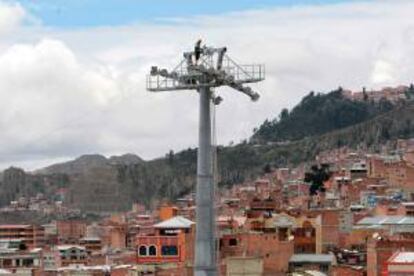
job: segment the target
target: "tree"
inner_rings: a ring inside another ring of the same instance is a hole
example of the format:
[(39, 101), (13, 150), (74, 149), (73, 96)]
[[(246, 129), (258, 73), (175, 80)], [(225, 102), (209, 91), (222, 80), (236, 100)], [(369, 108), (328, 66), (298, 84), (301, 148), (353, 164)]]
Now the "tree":
[(265, 174), (273, 172), (272, 171), (272, 169), (270, 164), (268, 163), (263, 167), (263, 171)]
[(406, 92), (405, 93), (407, 99), (409, 100), (413, 100), (414, 98), (414, 84), (410, 84), (410, 85)]
[(367, 88), (363, 87), (363, 93), (362, 91), (363, 95), (363, 99), (366, 103), (367, 102), (369, 98), (367, 92), (366, 93), (366, 89)]
[(287, 108), (283, 108), (279, 115), (279, 120), (282, 121), (286, 120), (289, 116), (289, 112)]
[(172, 150), (170, 150), (166, 157), (167, 157), (168, 163), (171, 164), (174, 162), (174, 151)]
[(311, 184), (310, 189), (309, 188), (310, 195), (316, 195), (319, 191), (321, 192), (325, 192), (324, 182), (328, 180), (330, 178), (331, 174), (328, 164), (322, 164), (321, 166), (315, 165), (312, 166), (310, 171), (305, 173), (305, 176), (304, 181)]

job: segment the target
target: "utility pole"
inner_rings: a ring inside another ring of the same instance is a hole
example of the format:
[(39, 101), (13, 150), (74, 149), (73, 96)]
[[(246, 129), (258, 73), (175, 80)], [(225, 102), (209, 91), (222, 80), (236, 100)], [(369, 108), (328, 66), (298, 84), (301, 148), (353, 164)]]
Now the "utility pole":
[(264, 80), (265, 74), (265, 68), (263, 64), (238, 65), (226, 55), (227, 48), (201, 47), (201, 39), (193, 51), (183, 53), (184, 59), (171, 71), (153, 66), (150, 73), (147, 77), (147, 90), (154, 92), (185, 90), (196, 90), (199, 94), (199, 139), (197, 165), (196, 210), (196, 234), (194, 276), (217, 276), (217, 245), (216, 240), (214, 187), (212, 133), (211, 112), (210, 108), (211, 102), (217, 105), (222, 101), (221, 97), (214, 94), (212, 88), (228, 86), (247, 95), (254, 101), (258, 100), (259, 94), (243, 84), (258, 82)]

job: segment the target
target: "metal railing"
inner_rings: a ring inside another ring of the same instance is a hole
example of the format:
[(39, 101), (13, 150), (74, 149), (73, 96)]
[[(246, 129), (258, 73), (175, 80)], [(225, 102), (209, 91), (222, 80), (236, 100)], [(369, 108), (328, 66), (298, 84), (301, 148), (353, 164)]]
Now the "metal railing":
[[(215, 87), (220, 86), (223, 84), (212, 81), (205, 83), (200, 83), (200, 78), (203, 74), (201, 70), (197, 70), (197, 65), (194, 70), (189, 70), (184, 59), (173, 71), (177, 77), (175, 78), (167, 77), (159, 75), (148, 75), (147, 77), (146, 86), (147, 90), (155, 92), (156, 91), (185, 90), (197, 89), (204, 86), (209, 87)], [(241, 83), (250, 83), (264, 80), (265, 76), (265, 66), (262, 64), (238, 65), (227, 56), (223, 61), (223, 65), (220, 71), (224, 71), (226, 75), (233, 78), (234, 82)], [(203, 70), (209, 70), (214, 67), (210, 60), (205, 59), (200, 62), (199, 68), (203, 67)]]

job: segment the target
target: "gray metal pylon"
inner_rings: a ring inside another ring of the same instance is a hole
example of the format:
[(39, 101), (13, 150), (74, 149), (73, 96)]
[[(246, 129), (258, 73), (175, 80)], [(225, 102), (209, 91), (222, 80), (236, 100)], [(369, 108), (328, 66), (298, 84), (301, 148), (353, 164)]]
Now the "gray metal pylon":
[[(203, 46), (201, 52), (199, 48), (194, 51), (184, 53), (184, 58), (174, 70), (170, 71), (153, 66), (150, 73), (147, 77), (147, 90), (154, 92), (185, 90), (197, 90), (199, 94), (200, 107), (199, 114), (199, 139), (197, 165), (196, 210), (196, 232), (194, 276), (214, 276), (218, 275), (216, 259), (215, 206), (214, 196), (215, 192), (213, 170), (213, 150), (211, 138), (212, 131), (211, 124), (210, 101), (218, 105), (222, 99), (213, 95), (211, 88), (228, 86), (248, 96), (255, 102), (260, 95), (244, 84), (258, 82), (264, 80), (265, 74), (265, 66), (260, 64), (246, 65), (239, 65), (226, 55), (227, 47), (215, 48)], [(200, 59), (194, 63), (194, 59), (196, 50), (201, 53)]]
[(210, 108), (211, 90), (208, 88), (201, 88), (199, 91), (199, 100), (200, 104), (199, 117), (199, 143), (197, 163), (197, 177), (196, 200), (196, 236), (195, 259), (195, 276), (213, 276), (217, 275), (216, 258), (216, 252), (215, 221), (214, 190), (213, 167), (213, 155), (211, 137), (211, 117)]

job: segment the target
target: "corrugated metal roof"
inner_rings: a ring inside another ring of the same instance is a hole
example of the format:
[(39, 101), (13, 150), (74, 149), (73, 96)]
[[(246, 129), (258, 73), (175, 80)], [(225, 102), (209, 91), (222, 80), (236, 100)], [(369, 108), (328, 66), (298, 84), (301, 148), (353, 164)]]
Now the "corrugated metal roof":
[(414, 261), (414, 252), (400, 252), (390, 261), (394, 262), (401, 263), (413, 263)]
[(155, 228), (179, 228), (177, 229), (184, 228), (190, 228), (194, 223), (194, 222), (185, 218), (181, 216), (177, 216), (170, 219), (166, 220), (154, 225)]
[(358, 225), (414, 225), (414, 217), (406, 216), (376, 216), (372, 217), (367, 217), (360, 220), (357, 224)]
[(325, 262), (332, 263), (334, 262), (334, 256), (330, 254), (295, 254), (290, 258), (289, 262), (294, 263), (318, 263), (322, 262), (327, 263)]
[(59, 250), (67, 250), (71, 249), (76, 248), (80, 250), (85, 250), (85, 247), (84, 246), (74, 245), (58, 245), (56, 248)]

